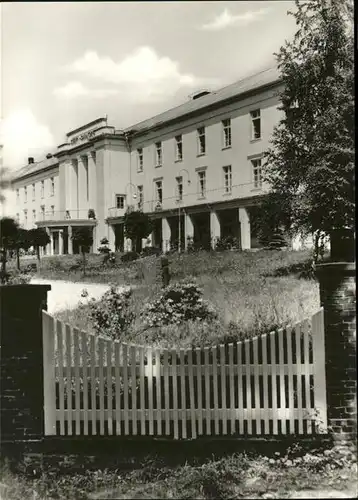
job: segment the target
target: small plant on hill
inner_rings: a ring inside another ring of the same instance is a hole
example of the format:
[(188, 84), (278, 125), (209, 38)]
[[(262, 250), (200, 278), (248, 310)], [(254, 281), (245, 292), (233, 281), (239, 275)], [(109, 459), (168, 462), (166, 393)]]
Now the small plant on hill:
[(111, 250), (110, 249), (108, 245), (109, 244), (109, 240), (105, 237), (100, 240), (100, 242), (101, 246), (98, 248), (98, 252), (102, 254), (109, 254)]
[(237, 238), (233, 236), (229, 236), (221, 238), (216, 242), (215, 249), (215, 250), (219, 251), (228, 250), (239, 250), (240, 248), (240, 240)]
[(93, 324), (93, 328), (97, 334), (107, 336), (114, 340), (119, 339), (126, 334), (131, 326), (134, 319), (134, 314), (130, 308), (130, 299), (132, 295), (132, 291), (130, 288), (123, 291), (119, 292), (116, 286), (113, 284), (98, 302), (93, 299), (89, 302), (89, 315)]
[(148, 303), (141, 315), (144, 319), (146, 326), (153, 327), (171, 324), (179, 324), (185, 321), (211, 321), (216, 319), (217, 315), (211, 306), (202, 298), (203, 292), (194, 281), (185, 281), (172, 284), (165, 288), (157, 299)]

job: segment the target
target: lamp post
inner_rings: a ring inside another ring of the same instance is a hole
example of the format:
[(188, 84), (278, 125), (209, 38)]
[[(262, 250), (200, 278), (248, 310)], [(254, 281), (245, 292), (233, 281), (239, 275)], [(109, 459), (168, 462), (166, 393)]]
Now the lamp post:
[[(178, 230), (178, 240), (179, 238), (178, 252), (180, 255), (181, 251), (181, 220), (180, 218), (181, 214), (180, 210), (181, 204), (181, 200), (183, 195), (183, 191), (182, 193), (178, 192), (178, 200), (177, 198), (178, 206), (178, 217), (179, 221)], [(186, 173), (188, 177), (188, 185), (190, 185), (190, 181), (189, 174), (188, 170), (183, 168), (183, 169), (180, 170), (177, 176), (177, 178), (180, 178), (182, 172), (186, 172)]]

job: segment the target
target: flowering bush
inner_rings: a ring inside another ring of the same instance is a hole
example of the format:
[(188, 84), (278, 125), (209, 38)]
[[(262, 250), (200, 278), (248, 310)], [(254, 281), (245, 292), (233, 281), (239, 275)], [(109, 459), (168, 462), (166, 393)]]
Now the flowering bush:
[(88, 302), (89, 308), (89, 314), (93, 325), (93, 329), (99, 334), (107, 336), (114, 340), (117, 339), (126, 334), (134, 319), (134, 314), (130, 308), (130, 299), (133, 291), (129, 288), (119, 293), (116, 286), (112, 285), (109, 290), (105, 293), (99, 301), (92, 299)]
[(229, 236), (218, 239), (215, 246), (215, 250), (219, 251), (228, 250), (239, 250), (240, 248), (240, 240), (237, 238), (233, 236)]
[(179, 324), (185, 321), (210, 321), (216, 319), (217, 315), (213, 309), (207, 302), (202, 299), (202, 290), (192, 281), (185, 281), (172, 284), (165, 288), (157, 299), (147, 304), (141, 314), (145, 322), (147, 327), (153, 327), (171, 324)]

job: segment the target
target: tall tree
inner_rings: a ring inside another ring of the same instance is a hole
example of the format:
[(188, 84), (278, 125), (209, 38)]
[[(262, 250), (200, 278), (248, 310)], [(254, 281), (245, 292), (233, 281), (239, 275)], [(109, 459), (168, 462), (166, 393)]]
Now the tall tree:
[(14, 244), (16, 240), (18, 232), (19, 227), (17, 223), (14, 219), (8, 217), (4, 217), (0, 219), (0, 235), (1, 257), (2, 267), (1, 271), (2, 277), (2, 282), (6, 281), (5, 280), (6, 274), (6, 266), (8, 250), (14, 248)]
[(83, 277), (86, 273), (86, 258), (85, 254), (89, 252), (89, 250), (93, 243), (93, 231), (91, 227), (73, 227), (72, 240), (78, 244), (83, 258)]
[[(355, 220), (354, 149), (354, 48), (351, 0), (308, 0), (303, 2), (295, 0), (296, 12), (288, 12), (295, 17), (298, 28), (292, 41), (285, 44), (276, 55), (278, 66), (282, 76), (283, 90), (280, 97), (282, 118), (274, 131), (270, 149), (266, 152), (262, 178), (271, 185), (272, 193), (266, 200), (266, 214), (272, 211), (278, 216), (277, 224), (289, 225), (293, 233), (329, 235), (331, 240), (331, 257), (337, 256), (347, 230), (352, 241)], [(351, 244), (350, 251), (355, 250)]]
[(17, 269), (20, 270), (20, 249), (27, 250), (32, 246), (32, 243), (30, 235), (30, 231), (27, 230), (22, 228), (18, 228), (14, 242), (13, 240), (12, 248), (14, 248), (16, 252), (17, 265)]
[(151, 221), (147, 214), (140, 211), (126, 211), (124, 218), (124, 226), (125, 236), (132, 241), (132, 249), (139, 253), (141, 251), (141, 247), (142, 239), (147, 238), (152, 231), (153, 230), (153, 226)]
[(49, 236), (44, 228), (34, 228), (29, 231), (29, 236), (31, 241), (31, 245), (33, 245), (36, 249), (37, 257), (39, 263), (40, 261), (40, 250), (41, 246), (42, 248), (49, 244), (51, 240)]

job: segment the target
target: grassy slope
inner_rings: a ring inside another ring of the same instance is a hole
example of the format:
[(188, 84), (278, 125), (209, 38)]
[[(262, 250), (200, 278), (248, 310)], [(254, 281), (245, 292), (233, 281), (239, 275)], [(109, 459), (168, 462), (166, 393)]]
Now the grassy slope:
[[(306, 252), (259, 251), (261, 252), (234, 252), (212, 253), (202, 252), (190, 255), (174, 255), (170, 257), (170, 269), (172, 281), (177, 281), (185, 277), (193, 277), (203, 289), (205, 299), (211, 303), (219, 315), (219, 321), (211, 326), (200, 327), (199, 325), (188, 324), (172, 327), (170, 326), (144, 332), (141, 321), (137, 319), (129, 336), (125, 340), (140, 343), (152, 343), (163, 346), (205, 345), (231, 338), (242, 338), (269, 331), (279, 326), (300, 321), (312, 315), (319, 307), (319, 299), (318, 284), (315, 280), (300, 278), (298, 271), (304, 267), (310, 255)], [(132, 307), (138, 318), (144, 302), (153, 298), (160, 290), (160, 260), (153, 257), (146, 258), (112, 269), (102, 268), (94, 261), (95, 257), (91, 257), (92, 261), (86, 280), (99, 282), (137, 285), (133, 292)], [(58, 314), (59, 318), (80, 328), (91, 332), (91, 325), (86, 307), (70, 311), (64, 311)], [(39, 275), (50, 278), (63, 276), (67, 279), (78, 279), (81, 273), (68, 271), (70, 258), (62, 261), (63, 270), (55, 272), (47, 261)]]

